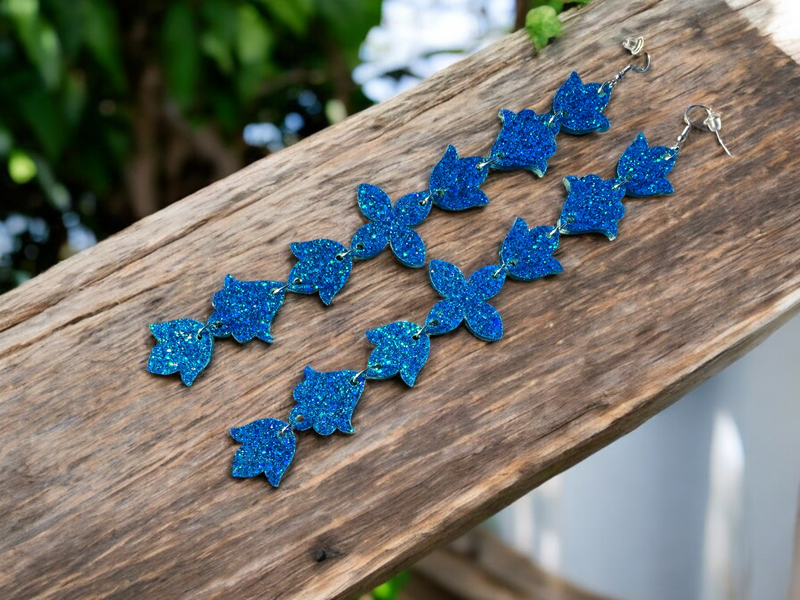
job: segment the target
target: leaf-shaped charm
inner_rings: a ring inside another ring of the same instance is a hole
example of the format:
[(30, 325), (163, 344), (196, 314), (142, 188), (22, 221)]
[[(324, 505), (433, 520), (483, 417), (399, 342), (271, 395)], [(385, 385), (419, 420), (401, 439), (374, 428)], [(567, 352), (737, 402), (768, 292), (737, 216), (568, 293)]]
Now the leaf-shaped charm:
[(215, 325), (211, 332), (218, 337), (233, 335), (237, 342), (246, 343), (256, 337), (266, 342), (273, 342), (270, 330), (272, 320), (284, 301), (285, 291), (283, 284), (275, 281), (239, 281), (231, 275), (227, 275), (222, 289), (215, 294), (212, 302), (216, 311), (208, 320)]
[(617, 184), (616, 180), (604, 180), (596, 175), (589, 175), (582, 178), (570, 176), (563, 179), (568, 193), (560, 218), (563, 233), (574, 234), (597, 232), (604, 234), (611, 240), (615, 239), (617, 232), (617, 223), (624, 215), (625, 210), (621, 200), (626, 193), (622, 185), (614, 189)]
[(278, 487), (280, 480), (292, 461), (295, 452), (296, 440), (290, 425), (280, 420), (269, 418), (258, 420), (244, 426), (231, 429), (229, 434), (237, 441), (243, 445), (235, 452), (232, 468), (232, 476), (239, 478), (248, 478), (264, 473), (269, 483), (274, 487)]
[(343, 245), (335, 241), (326, 239), (318, 239), (307, 242), (290, 244), (293, 253), (299, 260), (292, 269), (289, 276), (288, 285), (289, 290), (296, 293), (310, 294), (318, 292), (323, 303), (329, 305), (336, 294), (344, 285), (350, 276), (353, 260), (352, 256)]
[(552, 274), (560, 273), (563, 269), (559, 262), (552, 256), (558, 246), (559, 240), (558, 231), (546, 226), (540, 226), (529, 230), (526, 222), (518, 216), (503, 243), (500, 253), (501, 260), (506, 266), (506, 270), (510, 277), (518, 280), (529, 281)]
[(491, 150), (490, 157), (493, 169), (507, 170), (516, 169), (529, 169), (541, 178), (547, 169), (547, 161), (557, 150), (555, 137), (559, 130), (559, 124), (557, 119), (551, 121), (551, 114), (537, 115), (533, 110), (525, 109), (517, 113), (507, 110), (500, 110), (499, 115), (502, 121), (502, 128)]
[(411, 267), (422, 267), (425, 261), (425, 244), (419, 235), (411, 228), (422, 222), (430, 212), (431, 203), (426, 200), (427, 192), (420, 192), (406, 195), (398, 200), (397, 207), (393, 207), (389, 198), (380, 188), (367, 184), (360, 184), (358, 191), (358, 201), (362, 212), (371, 222), (361, 227), (351, 240), (351, 253), (354, 258), (367, 259), (376, 256), (389, 244), (396, 258), (405, 265)]
[(488, 197), (479, 188), (485, 180), (488, 174), (489, 161), (481, 157), (470, 157), (460, 158), (454, 146), (449, 145), (444, 155), (431, 172), (429, 184), (429, 193), (434, 203), (440, 208), (451, 211), (458, 211), (473, 207), (487, 205)]
[(611, 96), (610, 90), (599, 92), (602, 84), (594, 83), (583, 84), (577, 72), (572, 72), (567, 80), (556, 93), (553, 99), (553, 112), (558, 120), (562, 129), (569, 133), (578, 135), (596, 131), (607, 131), (611, 125), (603, 112), (609, 101)]
[(435, 335), (446, 333), (456, 328), (462, 321), (466, 321), (468, 329), (477, 337), (486, 341), (497, 341), (502, 337), (503, 327), (499, 313), (485, 301), (496, 295), (502, 287), (505, 280), (505, 270), (497, 265), (485, 267), (476, 271), (466, 282), (461, 271), (454, 265), (445, 261), (432, 260), (429, 268), (432, 285), (444, 299), (436, 304), (427, 315), (424, 332)]
[(169, 375), (179, 372), (184, 385), (190, 386), (198, 375), (209, 363), (214, 346), (213, 336), (210, 332), (211, 327), (193, 319), (179, 319), (163, 323), (150, 325), (150, 329), (157, 342), (151, 351), (147, 368), (149, 372), (162, 375)]
[(378, 379), (390, 378), (399, 373), (404, 382), (409, 386), (413, 386), (415, 379), (427, 360), (430, 348), (430, 338), (422, 332), (419, 325), (409, 322), (401, 321), (392, 323), (367, 331), (366, 335), (369, 341), (376, 347), (370, 355), (368, 362), (370, 367), (367, 373), (368, 377)]
[(289, 417), (295, 429), (303, 431), (313, 427), (320, 435), (330, 435), (337, 429), (345, 433), (354, 433), (350, 418), (364, 389), (365, 377), (351, 370), (332, 372), (318, 372), (307, 366), (304, 371), (304, 380), (295, 387), (293, 394), (296, 405), (292, 410)]
[(654, 195), (671, 194), (673, 190), (672, 186), (665, 176), (673, 169), (677, 155), (677, 151), (663, 146), (649, 148), (645, 136), (639, 133), (633, 143), (625, 150), (617, 165), (617, 176), (626, 194), (633, 197), (645, 197)]

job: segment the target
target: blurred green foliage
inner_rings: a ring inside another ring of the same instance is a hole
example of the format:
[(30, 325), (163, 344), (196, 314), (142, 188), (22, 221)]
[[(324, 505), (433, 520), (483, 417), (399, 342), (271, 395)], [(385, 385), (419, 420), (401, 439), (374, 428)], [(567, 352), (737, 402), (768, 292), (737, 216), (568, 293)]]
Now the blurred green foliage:
[(0, 166), (0, 257), (0, 292), (73, 252), (198, 189), (270, 151), (246, 145), (241, 132), (248, 123), (273, 123), (281, 133), (276, 148), (327, 127), (330, 114), (337, 118), (370, 105), (350, 76), (361, 44), (370, 28), (380, 22), (381, 0), (0, 0)]

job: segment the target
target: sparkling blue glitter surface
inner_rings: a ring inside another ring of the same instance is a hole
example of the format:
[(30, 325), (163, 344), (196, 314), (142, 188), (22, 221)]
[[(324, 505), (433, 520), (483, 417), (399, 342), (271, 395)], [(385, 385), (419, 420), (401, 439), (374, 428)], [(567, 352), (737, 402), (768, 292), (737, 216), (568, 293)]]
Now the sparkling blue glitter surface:
[(393, 207), (389, 196), (378, 187), (367, 184), (361, 184), (358, 189), (358, 201), (361, 211), (370, 221), (356, 232), (351, 242), (351, 252), (354, 258), (367, 259), (376, 256), (389, 244), (396, 258), (405, 265), (411, 267), (422, 267), (425, 262), (425, 244), (419, 235), (411, 228), (420, 224), (430, 214), (431, 202), (425, 201), (428, 192), (421, 192), (405, 195), (398, 200), (397, 205)]
[(552, 274), (561, 273), (563, 269), (560, 263), (552, 255), (558, 247), (559, 239), (558, 232), (547, 226), (540, 226), (529, 230), (526, 222), (521, 218), (517, 217), (505, 239), (501, 248), (500, 255), (502, 261), (506, 266), (506, 270), (509, 276), (518, 280), (529, 281)]
[(332, 240), (324, 239), (318, 239), (307, 242), (290, 244), (293, 253), (299, 260), (291, 270), (288, 281), (288, 290), (296, 293), (311, 294), (318, 291), (323, 304), (329, 305), (338, 291), (342, 288), (348, 279), (352, 268), (353, 257), (342, 244)]
[(563, 233), (570, 234), (578, 234), (596, 232), (604, 234), (611, 240), (615, 239), (617, 232), (617, 223), (624, 215), (625, 210), (621, 200), (625, 194), (624, 186), (614, 189), (617, 180), (604, 180), (596, 175), (589, 175), (582, 178), (571, 176), (565, 177), (563, 181), (568, 193), (560, 218)]
[(477, 271), (466, 281), (461, 271), (454, 265), (445, 261), (432, 260), (429, 268), (431, 282), (434, 288), (444, 299), (436, 303), (426, 318), (425, 332), (435, 335), (446, 333), (455, 329), (462, 321), (466, 321), (468, 329), (477, 337), (486, 341), (497, 341), (502, 337), (503, 327), (501, 318), (497, 310), (485, 301), (497, 294), (505, 282), (505, 270), (496, 265), (482, 268)]
[(354, 433), (351, 421), (352, 414), (365, 386), (365, 377), (352, 370), (329, 372), (318, 372), (307, 366), (304, 371), (304, 380), (295, 387), (293, 394), (296, 405), (292, 410), (289, 418), (294, 428), (302, 431), (313, 427), (320, 435), (330, 435), (337, 429), (345, 433)]
[(413, 386), (415, 379), (427, 360), (430, 349), (430, 339), (427, 334), (421, 332), (422, 327), (414, 323), (402, 321), (392, 323), (367, 331), (366, 335), (369, 341), (377, 347), (369, 355), (367, 377), (377, 379), (387, 379), (399, 373), (403, 381), (409, 386)]
[(634, 197), (644, 197), (654, 195), (671, 194), (673, 189), (666, 176), (673, 167), (677, 157), (677, 151), (661, 146), (649, 148), (645, 137), (641, 132), (626, 150), (620, 159), (617, 166), (617, 174), (618, 178), (627, 182), (624, 186), (627, 195)]
[(479, 168), (480, 164), (487, 161), (481, 157), (469, 157), (459, 158), (456, 148), (449, 144), (444, 155), (431, 172), (429, 184), (429, 192), (434, 203), (440, 208), (451, 211), (458, 211), (473, 207), (482, 206), (488, 204), (488, 197), (479, 188), (485, 180), (489, 172), (488, 163)]
[(233, 336), (239, 343), (246, 343), (256, 337), (266, 342), (273, 342), (270, 330), (272, 320), (284, 301), (285, 293), (282, 283), (274, 281), (239, 281), (231, 275), (227, 275), (222, 289), (213, 296), (213, 305), (216, 310), (208, 320), (214, 325), (211, 329), (214, 336), (220, 337)]
[(525, 109), (517, 113), (507, 110), (501, 110), (498, 115), (502, 121), (502, 128), (491, 150), (490, 157), (492, 161), (491, 168), (500, 170), (529, 169), (541, 178), (546, 171), (547, 161), (557, 150), (555, 137), (559, 130), (559, 123), (557, 119), (548, 126), (552, 114), (537, 115), (533, 110)]
[(244, 426), (231, 429), (230, 434), (234, 439), (243, 445), (235, 452), (232, 469), (232, 476), (239, 478), (248, 478), (264, 473), (269, 483), (274, 487), (278, 487), (280, 480), (292, 461), (295, 452), (296, 440), (291, 428), (288, 424), (280, 420), (271, 418), (258, 420)]
[(209, 364), (214, 344), (213, 336), (203, 323), (192, 319), (179, 319), (163, 323), (150, 325), (150, 329), (157, 342), (151, 351), (147, 368), (149, 372), (162, 375), (169, 375), (179, 372), (184, 385), (191, 386), (198, 374)]
[(603, 113), (611, 97), (610, 90), (600, 93), (601, 84), (595, 83), (583, 84), (577, 72), (572, 72), (567, 80), (556, 93), (553, 99), (553, 113), (558, 115), (558, 120), (562, 129), (569, 133), (577, 135), (598, 131), (602, 132), (609, 129), (610, 123)]

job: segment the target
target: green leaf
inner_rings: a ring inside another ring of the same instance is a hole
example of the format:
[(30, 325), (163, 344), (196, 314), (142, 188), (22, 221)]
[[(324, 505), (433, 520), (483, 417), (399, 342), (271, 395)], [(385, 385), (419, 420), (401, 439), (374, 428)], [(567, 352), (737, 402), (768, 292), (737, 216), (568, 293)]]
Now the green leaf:
[(246, 4), (238, 7), (237, 11), (238, 33), (236, 40), (236, 49), (239, 60), (242, 64), (253, 64), (266, 62), (274, 39), (272, 33), (264, 20), (255, 7)]
[(25, 51), (28, 58), (37, 69), (45, 85), (50, 89), (55, 89), (60, 82), (62, 71), (61, 49), (58, 35), (53, 27), (40, 16), (38, 2), (34, 0), (4, 0), (2, 4), (2, 12), (8, 14), (15, 28), (17, 36)]
[(166, 13), (162, 27), (161, 37), (162, 45), (162, 57), (168, 88), (171, 95), (181, 109), (185, 111), (191, 108), (201, 71), (201, 57), (199, 49), (199, 40), (196, 32), (197, 28), (193, 12), (185, 2), (176, 2), (171, 4)]
[(18, 109), (24, 120), (36, 135), (38, 141), (48, 158), (52, 160), (58, 160), (66, 142), (68, 133), (67, 125), (59, 105), (59, 99), (53, 94), (48, 93), (43, 89), (34, 89), (26, 93), (19, 98)]
[(108, 74), (115, 89), (120, 90), (124, 88), (125, 82), (124, 71), (122, 66), (119, 45), (119, 31), (114, 10), (107, 0), (82, 0), (80, 7), (84, 42), (98, 62)]
[(205, 54), (214, 60), (222, 73), (229, 75), (234, 71), (233, 48), (237, 41), (238, 27), (238, 19), (236, 6), (223, 0), (205, 0), (202, 5), (202, 13), (207, 27), (202, 34), (200, 41), (201, 48)]
[(361, 45), (371, 28), (379, 24), (381, 19), (381, 0), (324, 0), (319, 3), (320, 14), (335, 40), (339, 43), (342, 52), (352, 67), (358, 65), (358, 53)]
[(561, 23), (555, 9), (550, 6), (541, 6), (532, 9), (527, 13), (525, 27), (537, 51), (541, 50), (548, 42), (551, 38), (558, 37), (561, 33)]
[(549, 6), (553, 8), (557, 13), (561, 13), (563, 10), (564, 0), (534, 0), (530, 8), (534, 8), (542, 6)]

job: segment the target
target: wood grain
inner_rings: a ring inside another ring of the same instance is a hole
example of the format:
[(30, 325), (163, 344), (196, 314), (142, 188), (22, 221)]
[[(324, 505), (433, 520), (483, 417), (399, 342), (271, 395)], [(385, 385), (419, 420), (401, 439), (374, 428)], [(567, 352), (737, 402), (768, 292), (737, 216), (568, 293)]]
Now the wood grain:
[[(757, 343), (797, 309), (800, 296), (800, 206), (798, 202), (798, 66), (720, 0), (597, 0), (568, 18), (565, 35), (535, 58), (523, 33), (510, 36), (404, 94), (220, 181), (58, 266), (0, 299), (0, 417), (4, 432), (0, 452), (0, 598), (345, 598), (384, 579), (636, 426)], [(424, 271), (401, 268), (388, 253), (356, 265), (351, 281), (329, 309), (314, 298), (289, 297), (274, 326), (275, 344), (220, 342), (208, 371), (190, 388), (144, 371), (152, 340), (146, 324), (186, 316), (204, 318), (226, 272), (243, 279), (282, 278), (291, 265), (288, 243), (327, 236), (345, 242), (362, 222), (354, 202), (357, 183), (369, 181), (398, 196), (425, 188), (428, 172), (450, 142), (465, 154), (486, 154), (498, 129), (497, 109), (547, 108), (550, 97), (574, 67), (589, 81), (603, 81), (625, 64), (618, 39), (643, 32), (654, 60), (652, 73), (626, 78), (608, 108), (613, 130), (580, 138), (559, 135), (560, 150), (542, 181), (526, 173), (492, 174), (484, 187), (492, 201), (487, 208), (458, 214), (436, 213), (418, 228), (432, 257), (453, 261), (468, 272), (495, 260), (497, 247), (517, 214), (532, 224), (553, 224), (564, 199), (561, 175), (611, 174), (618, 157), (639, 130), (655, 143), (670, 143), (681, 129), (680, 114), (689, 103), (706, 102), (723, 112), (724, 132), (736, 159), (725, 157), (710, 134), (693, 133), (672, 175), (675, 196), (631, 201), (616, 242), (583, 235), (565, 240), (559, 254), (566, 273), (531, 284), (509, 282), (494, 303), (503, 316), (507, 335), (497, 344), (482, 343), (463, 330), (435, 341), (429, 361), (412, 391), (396, 380), (369, 385), (355, 415), (355, 436), (300, 436), (295, 461), (278, 491), (261, 478), (236, 482), (228, 474), (235, 445), (226, 430), (257, 418), (286, 415), (305, 364), (329, 371), (363, 365), (370, 350), (364, 330), (399, 319), (422, 319), (436, 298)]]

